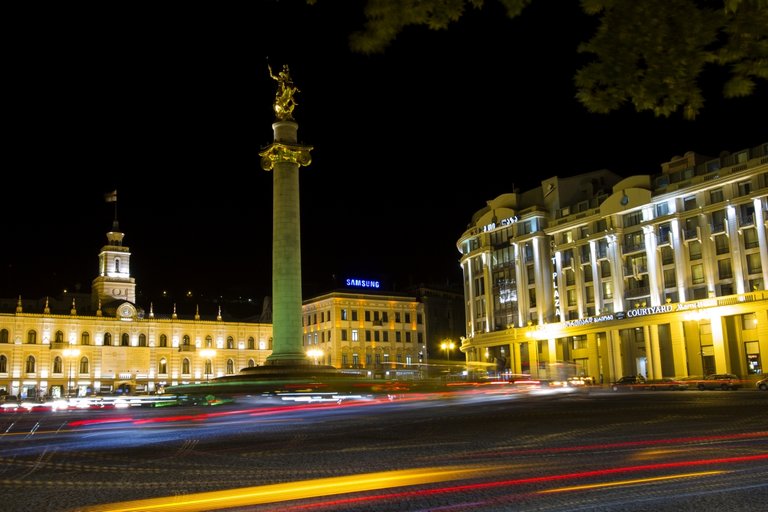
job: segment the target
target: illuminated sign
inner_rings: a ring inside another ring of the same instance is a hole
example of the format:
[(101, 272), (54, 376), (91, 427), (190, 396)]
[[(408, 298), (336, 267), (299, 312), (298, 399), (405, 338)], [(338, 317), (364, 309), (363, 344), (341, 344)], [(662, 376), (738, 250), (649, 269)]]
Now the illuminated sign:
[(380, 288), (380, 282), (377, 280), (369, 280), (350, 278), (346, 278), (346, 286), (352, 287), (369, 288), (376, 288), (376, 289)]
[(646, 307), (631, 309), (626, 312), (626, 317), (630, 318), (655, 314), (668, 313), (673, 312), (673, 307), (670, 305), (664, 305), (660, 306), (656, 306)]
[(707, 299), (689, 303), (682, 303), (677, 305), (676, 311), (684, 311), (708, 307), (712, 307), (717, 305), (717, 301), (714, 299)]
[(625, 312), (619, 312), (598, 316), (566, 321), (564, 323), (566, 327), (574, 327), (614, 320), (622, 320), (626, 318), (632, 318), (658, 314), (669, 313), (680, 310), (679, 304), (676, 310), (673, 305), (667, 305), (644, 307), (632, 309)]
[[(501, 219), (498, 224), (500, 228), (501, 227), (509, 226), (517, 222), (518, 220), (517, 216)], [(482, 231), (487, 232), (495, 230), (497, 227), (497, 223), (493, 222), (483, 226)]]
[(615, 318), (613, 314), (608, 314), (604, 315), (573, 320), (571, 320), (564, 322), (566, 327), (573, 327), (586, 325), (608, 321), (614, 320)]

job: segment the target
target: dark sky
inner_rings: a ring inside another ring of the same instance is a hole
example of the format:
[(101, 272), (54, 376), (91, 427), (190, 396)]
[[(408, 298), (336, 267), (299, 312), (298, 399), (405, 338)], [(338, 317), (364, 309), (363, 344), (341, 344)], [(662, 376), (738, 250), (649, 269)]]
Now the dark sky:
[(112, 221), (112, 206), (103, 202), (104, 192), (118, 189), (118, 218), (132, 252), (132, 270), (143, 297), (149, 299), (161, 292), (263, 297), (271, 292), (271, 174), (260, 169), (258, 151), (272, 141), (274, 82), (267, 74), (267, 58), (275, 69), (288, 62), (299, 92), (296, 112), (300, 141), (313, 147), (313, 164), (301, 170), (302, 252), (305, 297), (333, 288), (335, 277), (379, 278), (387, 289), (401, 289), (411, 284), (457, 282), (460, 278), (456, 243), (474, 212), (501, 193), (534, 187), (542, 179), (607, 168), (623, 175), (657, 173), (661, 162), (690, 150), (710, 155), (751, 147), (768, 140), (764, 123), (768, 94), (765, 83), (751, 99), (721, 100), (718, 86), (707, 86), (708, 102), (697, 121), (661, 119), (627, 110), (608, 115), (590, 115), (574, 98), (573, 74), (585, 57), (575, 47), (590, 36), (596, 23), (579, 12), (578, 2), (534, 2), (519, 19), (509, 20), (493, 1), (481, 12), (472, 11), (448, 31), (408, 28), (382, 56), (359, 56), (348, 51), (347, 36), (362, 25), (362, 2), (323, 0), (310, 7), (302, 0), (249, 2), (246, 11), (198, 4), (145, 12), (114, 6), (100, 10), (29, 12), (12, 17), (17, 33), (4, 66), (4, 177), (1, 221), (2, 296), (58, 295), (63, 288), (88, 290), (97, 268), (97, 255)]

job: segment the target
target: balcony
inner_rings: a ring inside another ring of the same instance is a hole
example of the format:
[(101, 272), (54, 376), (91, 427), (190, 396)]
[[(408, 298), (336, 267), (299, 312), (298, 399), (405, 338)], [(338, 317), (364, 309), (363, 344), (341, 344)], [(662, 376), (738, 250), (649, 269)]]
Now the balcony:
[(725, 233), (725, 223), (723, 222), (720, 222), (716, 223), (712, 223), (711, 228), (712, 234), (716, 234)]
[(684, 229), (683, 232), (683, 236), (686, 241), (692, 240), (696, 240), (699, 238), (698, 233), (698, 227), (694, 227), (692, 228)]
[(753, 226), (754, 224), (754, 214), (748, 214), (746, 215), (742, 215), (739, 220), (739, 225), (743, 227), (744, 226)]
[(194, 352), (196, 351), (196, 347), (195, 345), (187, 344), (181, 344), (183, 345), (179, 345), (178, 350), (180, 352)]
[(645, 244), (644, 239), (640, 241), (636, 241), (623, 244), (622, 250), (623, 254), (635, 252), (640, 252), (645, 250)]
[(648, 274), (648, 268), (646, 263), (637, 263), (633, 264), (629, 264), (625, 265), (624, 272), (624, 276), (632, 276), (644, 274)]
[(650, 295), (650, 287), (638, 287), (631, 289), (625, 289), (624, 296), (625, 300), (633, 299), (637, 299), (647, 297)]

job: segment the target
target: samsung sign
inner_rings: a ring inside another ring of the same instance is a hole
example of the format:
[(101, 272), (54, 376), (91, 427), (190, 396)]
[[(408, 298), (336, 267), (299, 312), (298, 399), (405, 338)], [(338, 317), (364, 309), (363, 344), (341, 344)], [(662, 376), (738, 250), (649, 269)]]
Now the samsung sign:
[(376, 289), (380, 288), (380, 282), (377, 280), (367, 280), (363, 279), (347, 278), (346, 281), (346, 286), (350, 287), (369, 288), (376, 288)]

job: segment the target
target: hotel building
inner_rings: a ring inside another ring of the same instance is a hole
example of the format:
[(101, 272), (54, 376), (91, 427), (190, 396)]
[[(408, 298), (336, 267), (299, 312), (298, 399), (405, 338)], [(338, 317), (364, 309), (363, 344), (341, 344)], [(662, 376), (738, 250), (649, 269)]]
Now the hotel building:
[(529, 374), (540, 378), (549, 378), (553, 363), (566, 363), (579, 373), (607, 383), (626, 375), (642, 374), (650, 379), (732, 373), (746, 379), (764, 372), (768, 359), (768, 241), (765, 234), (768, 221), (768, 144), (712, 158), (689, 152), (661, 165), (661, 173), (623, 178), (604, 170), (563, 178), (547, 178), (536, 189), (501, 194), (472, 216), (470, 227), (457, 242), (463, 274), (467, 332), (460, 347), (469, 365), (495, 373)]

